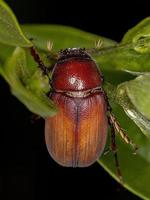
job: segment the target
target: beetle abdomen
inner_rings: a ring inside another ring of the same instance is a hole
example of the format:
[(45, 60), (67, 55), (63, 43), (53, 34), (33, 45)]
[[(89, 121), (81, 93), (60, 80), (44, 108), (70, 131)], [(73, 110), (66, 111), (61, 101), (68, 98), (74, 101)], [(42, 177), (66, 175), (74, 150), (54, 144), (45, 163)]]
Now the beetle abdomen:
[(83, 167), (89, 166), (97, 160), (103, 151), (106, 141), (108, 123), (107, 125), (106, 107), (105, 103), (104, 98), (101, 94), (94, 94), (85, 98), (72, 98), (59, 93), (53, 93), (52, 100), (58, 105), (59, 109), (58, 114), (53, 117), (48, 117), (45, 121), (45, 135), (46, 143), (48, 150), (50, 154), (59, 164), (64, 166)]

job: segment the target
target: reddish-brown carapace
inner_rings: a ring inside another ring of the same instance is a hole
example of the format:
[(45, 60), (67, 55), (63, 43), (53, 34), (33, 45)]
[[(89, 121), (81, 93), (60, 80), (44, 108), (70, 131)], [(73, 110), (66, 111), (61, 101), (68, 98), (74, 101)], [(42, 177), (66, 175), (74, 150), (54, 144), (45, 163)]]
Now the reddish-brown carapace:
[[(56, 115), (45, 118), (45, 137), (47, 148), (50, 154), (56, 162), (63, 166), (80, 167), (86, 167), (92, 164), (99, 158), (103, 151), (106, 143), (108, 128), (109, 125), (111, 129), (111, 149), (114, 154), (117, 168), (117, 172), (121, 180), (121, 176), (118, 163), (115, 139), (115, 130), (119, 133), (124, 140), (136, 148), (133, 142), (128, 137), (115, 118), (111, 111), (107, 96), (102, 87), (103, 83), (103, 77), (96, 63), (87, 52), (85, 49), (77, 48), (70, 48), (59, 52), (57, 58), (56, 62), (53, 68), (50, 82), (51, 86), (50, 98), (54, 101), (58, 108), (58, 111)], [(34, 48), (31, 48), (31, 53), (35, 60), (39, 65), (44, 74), (47, 74), (47, 70)]]
[(95, 62), (82, 50), (75, 49), (73, 50), (67, 50), (61, 54), (59, 60), (55, 65), (52, 74), (52, 87), (54, 90), (51, 95), (52, 100), (55, 102), (59, 109), (57, 115), (53, 117), (48, 117), (45, 122), (45, 132), (46, 144), (49, 152), (54, 159), (60, 164), (64, 166), (83, 167), (89, 166), (97, 160), (103, 151), (106, 142), (107, 134), (107, 129), (108, 125), (106, 113), (106, 104), (103, 95), (101, 94), (101, 90), (102, 80), (100, 72), (97, 67)]

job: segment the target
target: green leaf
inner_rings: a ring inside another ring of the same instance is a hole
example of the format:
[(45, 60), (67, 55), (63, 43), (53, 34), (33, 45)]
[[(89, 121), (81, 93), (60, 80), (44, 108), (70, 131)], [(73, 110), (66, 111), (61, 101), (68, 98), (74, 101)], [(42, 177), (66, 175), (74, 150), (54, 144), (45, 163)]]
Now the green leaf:
[[(78, 47), (93, 48), (96, 40), (102, 39), (103, 43), (101, 50), (98, 56), (94, 55), (94, 57), (99, 65), (99, 66), (105, 77), (105, 81), (110, 83), (116, 85), (125, 81), (128, 81), (134, 78), (134, 74), (130, 74), (123, 70), (127, 69), (133, 72), (137, 72), (141, 73), (150, 71), (150, 63), (149, 54), (144, 52), (136, 51), (134, 47), (141, 41), (124, 43), (119, 44), (115, 42), (108, 39), (81, 31), (80, 30), (68, 27), (52, 25), (28, 25), (23, 27), (23, 29), (28, 38), (33, 38), (33, 42), (38, 48), (38, 50), (48, 53), (46, 45), (48, 40), (52, 41), (54, 44), (54, 51), (58, 51), (63, 48), (72, 47)], [(114, 114), (116, 115), (121, 125), (127, 132), (130, 137), (138, 144), (139, 148), (136, 156), (132, 154), (132, 150), (129, 145), (125, 144), (118, 136), (117, 140), (119, 152), (119, 158), (125, 187), (142, 198), (143, 199), (150, 199), (150, 192), (149, 188), (150, 176), (149, 170), (150, 172), (150, 145), (149, 141), (135, 124), (116, 103), (112, 103), (115, 98), (116, 89), (115, 86), (106, 83), (105, 88), (110, 98)], [(42, 91), (45, 93), (46, 89), (47, 90), (45, 85), (44, 88), (38, 86), (40, 85), (38, 81), (39, 71), (36, 75), (36, 65), (32, 66), (30, 59), (27, 55), (27, 60), (29, 59), (27, 66), (30, 72), (29, 75), (24, 75), (28, 78), (21, 78), (24, 84), (27, 91), (31, 91), (31, 94), (38, 94), (38, 91)], [(108, 155), (102, 157), (99, 161), (104, 168), (118, 181), (115, 171), (115, 167), (113, 157), (112, 155)], [(2, 56), (2, 62), (5, 58), (5, 54), (1, 56), (1, 52), (0, 51), (0, 61)], [(121, 96), (122, 100), (127, 96), (126, 93)], [(24, 95), (22, 99), (20, 98), (23, 103), (24, 101)], [(137, 114), (141, 113), (140, 112), (136, 110)]]
[[(128, 82), (123, 83), (118, 86), (117, 91), (117, 95), (116, 97), (117, 101), (123, 108), (126, 113), (135, 123), (133, 125), (133, 122), (123, 114), (121, 110), (117, 108), (113, 108), (122, 126), (127, 132), (130, 137), (133, 138), (135, 143), (138, 144), (139, 148), (137, 155), (133, 157), (129, 151), (127, 145), (125, 146), (119, 138), (118, 144), (122, 143), (119, 147), (119, 154), (122, 172), (125, 184), (125, 187), (142, 198), (143, 199), (150, 199), (150, 192), (148, 184), (149, 184), (150, 178), (149, 169), (150, 171), (150, 142), (149, 144), (150, 136), (150, 95), (150, 75), (141, 75), (135, 79)], [(101, 162), (112, 175), (112, 176), (116, 178), (114, 168), (113, 170), (109, 163), (108, 163), (111, 158), (108, 160), (106, 160), (105, 156)], [(142, 132), (134, 125), (136, 125), (140, 128)], [(143, 132), (145, 134), (146, 138), (142, 133)], [(148, 138), (149, 140), (145, 139)]]
[(138, 40), (148, 36), (150, 36), (150, 17), (148, 17), (146, 18), (139, 23), (134, 27), (132, 28), (128, 31), (127, 32), (124, 36), (122, 40), (122, 43), (127, 43), (132, 42), (130, 43), (134, 42), (134, 43), (138, 41)]
[[(146, 72), (150, 71), (150, 63), (149, 54), (147, 53), (142, 53), (139, 51), (135, 51), (135, 44), (131, 43), (127, 44), (120, 44), (115, 47), (114, 47), (107, 49), (102, 49), (102, 51), (96, 56), (95, 54), (95, 57), (98, 63), (102, 64), (105, 69), (105, 70), (109, 70), (114, 69), (111, 71), (122, 71), (122, 73), (127, 70), (132, 71)], [(139, 43), (136, 43), (136, 45), (137, 47)]]
[(150, 49), (150, 17), (144, 20), (137, 25), (126, 33), (121, 43), (115, 46), (106, 49), (106, 48), (101, 49), (98, 56), (97, 57), (98, 62), (103, 64), (104, 67), (109, 70), (111, 65), (111, 68), (113, 68), (113, 72), (115, 70), (120, 70), (124, 71), (128, 70), (131, 71), (146, 72), (150, 71), (150, 61), (149, 57)]
[(5, 63), (8, 58), (9, 60), (9, 58), (12, 54), (15, 48), (15, 47), (7, 45), (1, 44), (0, 42), (0, 63), (4, 64)]
[(146, 75), (150, 75), (150, 72), (141, 72), (135, 71), (125, 70), (126, 72), (135, 76)]
[[(146, 88), (144, 87), (150, 84), (150, 83), (144, 84), (144, 86), (143, 87), (143, 82), (140, 82), (140, 86), (138, 91), (138, 89), (139, 81), (137, 84), (137, 79), (141, 78), (139, 76), (138, 78), (132, 81), (126, 82), (119, 85), (117, 89), (117, 93), (116, 98), (117, 102), (121, 105), (126, 113), (135, 123), (148, 138), (149, 140), (150, 138), (150, 121), (148, 117), (146, 117), (147, 113), (149, 116), (149, 105), (147, 108), (147, 101), (145, 104), (145, 99), (149, 98), (149, 94), (147, 91), (146, 93), (147, 87)], [(140, 104), (141, 106), (141, 107), (139, 106)], [(144, 108), (146, 107), (147, 109)], [(142, 112), (143, 111), (145, 112)]]
[(126, 87), (127, 87), (127, 93), (132, 103), (140, 113), (146, 117), (146, 118), (150, 120), (150, 75), (145, 75), (141, 76), (140, 76), (133, 80), (129, 82), (128, 83)]
[(22, 32), (17, 20), (11, 9), (10, 9), (6, 3), (1, 0), (0, 1), (0, 42), (6, 44), (15, 46), (28, 47), (32, 46), (32, 43), (26, 38)]
[(54, 104), (45, 94), (48, 90), (49, 83), (47, 78), (41, 74), (41, 72), (37, 69), (33, 74), (33, 70), (31, 70), (31, 65), (28, 65), (25, 51), (21, 48), (17, 47), (19, 48), (16, 48), (12, 56), (7, 63), (5, 67), (1, 68), (0, 72), (9, 84), (11, 88), (12, 93), (32, 112), (41, 116), (45, 118), (45, 117), (50, 116), (55, 114), (57, 110)]
[(122, 43), (125, 43), (130, 42), (134, 44), (134, 50), (140, 53), (149, 53), (150, 51), (150, 17), (147, 18), (143, 20), (137, 25), (127, 32), (124, 37), (122, 41)]
[(32, 38), (34, 45), (40, 49), (48, 52), (47, 46), (47, 42), (50, 41), (53, 43), (53, 49), (54, 51), (58, 51), (61, 49), (74, 47), (89, 48), (94, 48), (95, 46), (95, 42), (99, 40), (103, 41), (102, 42), (102, 47), (115, 46), (113, 45), (117, 43), (115, 41), (99, 36), (74, 28), (60, 25), (23, 25), (22, 28), (28, 38)]
[[(132, 148), (123, 141), (117, 136), (118, 155), (120, 164), (121, 172), (123, 177), (124, 187), (140, 197), (145, 200), (149, 200), (150, 198), (150, 192), (149, 188), (150, 176), (150, 145), (149, 141), (141, 132), (131, 119), (128, 118), (124, 113), (120, 106), (114, 104), (112, 105), (113, 111), (114, 113), (120, 123), (122, 127), (127, 133), (130, 138), (132, 138), (135, 143), (139, 146), (139, 150), (137, 151), (137, 155), (133, 155), (132, 152)], [(112, 155), (111, 153), (107, 155), (104, 155), (100, 158), (98, 162), (104, 167), (106, 171), (118, 181), (119, 181), (117, 176), (116, 175), (116, 170), (113, 153)]]

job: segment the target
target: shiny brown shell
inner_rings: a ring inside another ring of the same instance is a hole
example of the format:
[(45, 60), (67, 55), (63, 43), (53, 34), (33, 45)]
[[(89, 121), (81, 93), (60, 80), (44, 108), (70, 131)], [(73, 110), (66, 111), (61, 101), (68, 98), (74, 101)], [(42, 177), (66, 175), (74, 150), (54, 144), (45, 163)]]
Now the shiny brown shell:
[(108, 122), (107, 124), (106, 107), (104, 97), (98, 93), (91, 95), (85, 98), (75, 98), (69, 97), (59, 93), (53, 93), (52, 100), (58, 105), (59, 111), (57, 115), (53, 117), (48, 117), (45, 121), (45, 134), (46, 144), (49, 152), (53, 159), (61, 165), (66, 166), (81, 167), (85, 167), (90, 165), (96, 161), (100, 156), (106, 144), (107, 132)]
[(59, 60), (55, 64), (52, 74), (52, 80), (51, 84), (53, 91), (50, 96), (55, 103), (58, 107), (59, 111), (55, 116), (46, 118), (45, 123), (45, 138), (47, 147), (50, 154), (56, 162), (63, 166), (84, 167), (88, 166), (95, 162), (100, 156), (104, 148), (106, 143), (108, 123), (106, 113), (106, 104), (103, 93), (102, 87), (103, 79), (101, 74), (96, 64), (89, 54), (88, 55), (84, 49), (72, 48), (74, 49), (67, 49), (61, 52), (59, 56)]

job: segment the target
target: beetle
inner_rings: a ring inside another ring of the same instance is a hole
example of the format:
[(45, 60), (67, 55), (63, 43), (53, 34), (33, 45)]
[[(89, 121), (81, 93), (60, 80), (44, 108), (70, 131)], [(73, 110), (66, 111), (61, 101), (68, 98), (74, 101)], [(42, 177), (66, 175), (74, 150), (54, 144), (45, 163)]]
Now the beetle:
[[(117, 173), (121, 181), (121, 174), (117, 155), (115, 137), (115, 132), (118, 132), (125, 142), (131, 144), (136, 150), (137, 146), (129, 138), (116, 119), (112, 112), (111, 106), (110, 106), (107, 95), (103, 88), (103, 83), (104, 81), (103, 76), (98, 66), (86, 49), (76, 48), (67, 48), (69, 49), (62, 50), (58, 53), (56, 61), (53, 68), (50, 82), (52, 90), (49, 96), (55, 103), (59, 109), (58, 113), (54, 116), (45, 118), (45, 139), (47, 148), (49, 153), (54, 160), (62, 166), (73, 167), (86, 167), (92, 164), (100, 157), (104, 150), (106, 144), (108, 128), (110, 125), (111, 133), (111, 149), (114, 154), (117, 169)], [(44, 65), (34, 47), (31, 48), (31, 53), (37, 63), (38, 63), (44, 74), (48, 74), (48, 70)]]

